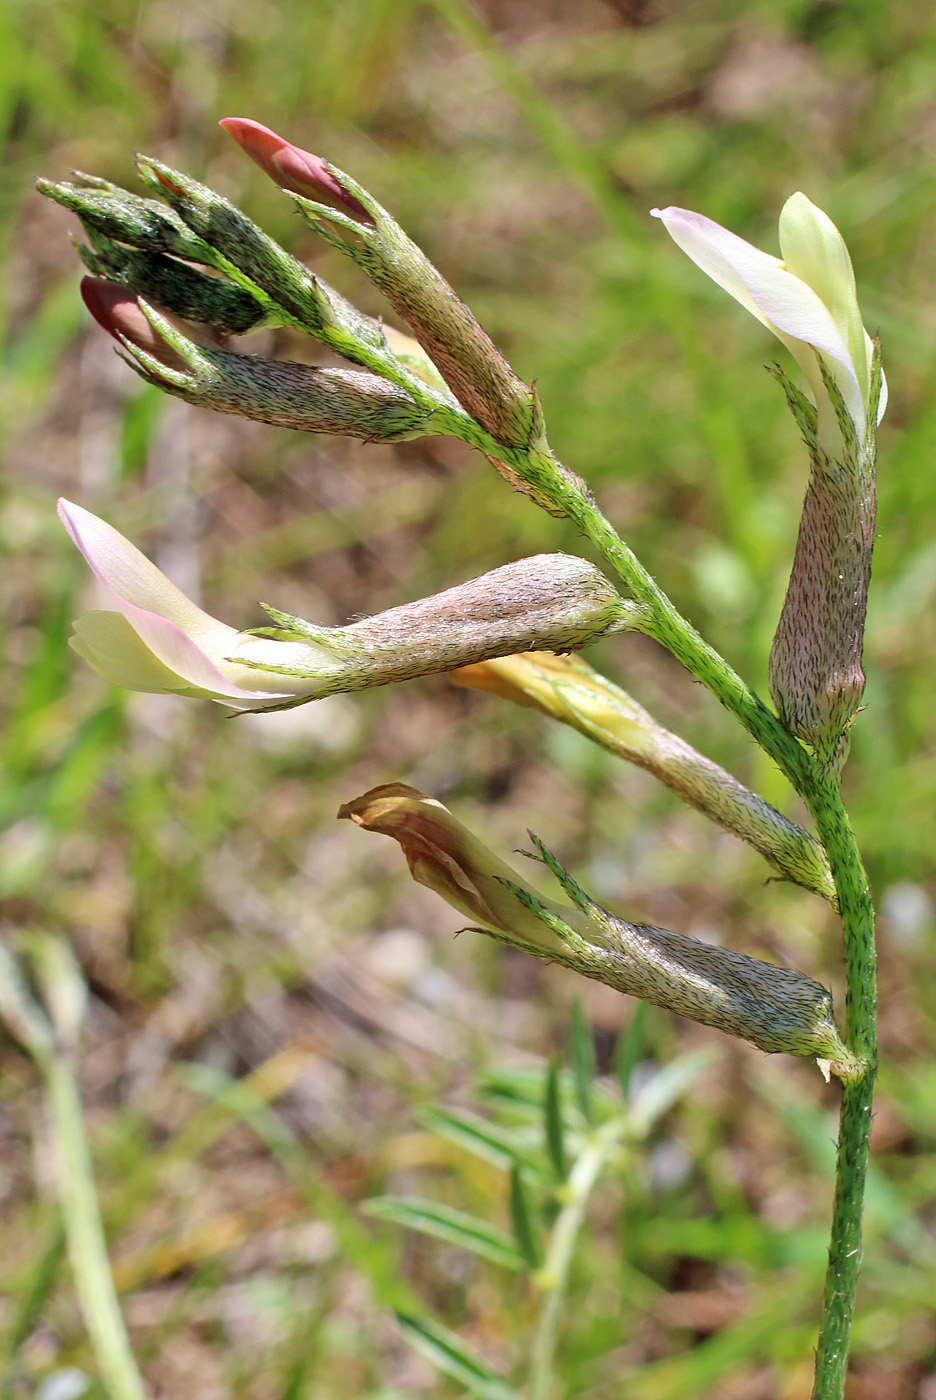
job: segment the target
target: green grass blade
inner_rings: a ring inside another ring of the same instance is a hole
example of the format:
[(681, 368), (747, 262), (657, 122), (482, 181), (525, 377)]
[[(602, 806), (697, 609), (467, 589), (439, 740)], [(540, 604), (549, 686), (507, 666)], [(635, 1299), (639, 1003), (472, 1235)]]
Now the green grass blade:
[(397, 1319), (404, 1336), (411, 1346), (447, 1376), (463, 1385), (473, 1394), (484, 1400), (518, 1400), (517, 1392), (504, 1381), (454, 1334), (437, 1322), (398, 1313)]
[(553, 1057), (550, 1062), (545, 1083), (544, 1112), (544, 1125), (547, 1150), (557, 1178), (560, 1182), (565, 1181), (567, 1174), (567, 1163), (565, 1147), (560, 1087), (560, 1073), (557, 1059)]
[(543, 1176), (543, 1169), (537, 1154), (526, 1145), (520, 1136), (467, 1110), (451, 1108), (429, 1107), (419, 1113), (419, 1120), (423, 1126), (507, 1173), (515, 1160), (520, 1159), (537, 1176)]
[(369, 1200), (363, 1209), (367, 1214), (457, 1246), (490, 1262), (518, 1271), (524, 1268), (525, 1260), (508, 1235), (483, 1219), (430, 1200), (384, 1196)]
[(646, 1026), (649, 1014), (649, 1005), (644, 1002), (638, 1002), (633, 1016), (624, 1034), (619, 1038), (615, 1055), (615, 1071), (623, 1099), (625, 1103), (629, 1100), (633, 1070), (639, 1061), (644, 1047)]
[(576, 1101), (587, 1123), (592, 1124), (594, 1120), (593, 1083), (596, 1069), (592, 1033), (580, 1001), (576, 999), (573, 1008), (570, 1030), (570, 1057)]
[(18, 1373), (17, 1354), (33, 1332), (48, 1297), (56, 1283), (60, 1268), (65, 1256), (65, 1236), (62, 1227), (58, 1226), (49, 1245), (38, 1257), (25, 1281), (15, 1309), (4, 1346), (5, 1374), (0, 1385), (0, 1400), (8, 1400), (15, 1394), (22, 1379)]
[(510, 1211), (515, 1234), (523, 1257), (531, 1269), (538, 1269), (542, 1261), (542, 1247), (540, 1233), (530, 1201), (520, 1163), (515, 1163), (511, 1172), (510, 1185)]

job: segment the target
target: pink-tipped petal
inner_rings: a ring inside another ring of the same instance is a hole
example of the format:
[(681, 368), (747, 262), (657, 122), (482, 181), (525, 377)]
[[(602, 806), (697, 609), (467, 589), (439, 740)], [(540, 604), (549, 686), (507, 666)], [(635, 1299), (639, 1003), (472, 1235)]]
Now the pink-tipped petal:
[(114, 528), (87, 510), (62, 498), (58, 503), (58, 514), (70, 537), (98, 578), (111, 592), (123, 612), (124, 604), (156, 614), (173, 623), (191, 636), (206, 639), (220, 629), (234, 639), (236, 631), (213, 619), (189, 599), (139, 550)]
[[(308, 693), (315, 687), (310, 679), (261, 672), (226, 660), (237, 652), (243, 638), (237, 630), (211, 617), (185, 596), (151, 561), (111, 526), (72, 502), (59, 500), (58, 513), (68, 533), (101, 583), (108, 589), (119, 610), (154, 657), (188, 687), (233, 700), (266, 700)], [(281, 655), (281, 662), (296, 662), (295, 647), (284, 644), (284, 653), (263, 653), (270, 658)]]
[(839, 386), (848, 411), (862, 435), (865, 423), (864, 399), (850, 351), (840, 328), (818, 295), (803, 281), (789, 272), (780, 260), (761, 251), (703, 215), (675, 207), (651, 211), (661, 219), (674, 241), (703, 271), (781, 339), (802, 364), (804, 356), (795, 341), (815, 348), (839, 370)]
[(87, 309), (102, 328), (116, 339), (124, 338), (161, 361), (169, 368), (184, 367), (184, 363), (180, 357), (150, 323), (140, 307), (137, 297), (124, 287), (98, 279), (86, 277), (81, 280), (80, 291)]
[(345, 190), (323, 159), (290, 143), (267, 127), (251, 119), (232, 117), (223, 119), (218, 123), (280, 188), (316, 201), (335, 205), (362, 222), (373, 224), (374, 220), (361, 203)]

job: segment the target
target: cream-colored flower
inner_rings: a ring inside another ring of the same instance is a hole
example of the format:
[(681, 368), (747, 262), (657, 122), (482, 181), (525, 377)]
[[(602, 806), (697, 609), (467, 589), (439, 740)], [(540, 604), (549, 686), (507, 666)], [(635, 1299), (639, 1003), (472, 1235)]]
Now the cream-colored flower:
[[(116, 605), (116, 611), (91, 611), (76, 619), (71, 645), (100, 675), (125, 688), (153, 693), (169, 693), (219, 700), (236, 709), (255, 709), (284, 700), (314, 694), (318, 688), (310, 673), (335, 670), (335, 659), (326, 650), (307, 643), (289, 642), (246, 635), (206, 614), (116, 529), (81, 507), (61, 499), (57, 510), (66, 530)], [(289, 666), (305, 671), (305, 676), (286, 675), (256, 667)]]
[(607, 579), (588, 562), (562, 554), (539, 555), (516, 561), (430, 597), (413, 601), (343, 627), (325, 627), (267, 608), (275, 625), (272, 637), (241, 633), (198, 608), (122, 535), (90, 513), (63, 500), (58, 511), (70, 535), (116, 604), (119, 611), (86, 613), (74, 625), (73, 647), (102, 675), (129, 689), (212, 698), (243, 710), (312, 699), (412, 679), (523, 650), (569, 651), (629, 625), (632, 605), (622, 600)]
[[(845, 242), (833, 222), (801, 193), (793, 194), (784, 205), (779, 222), (780, 259), (765, 253), (703, 215), (675, 207), (652, 211), (664, 224), (671, 237), (695, 263), (788, 346), (810, 383), (819, 414), (820, 437), (828, 444), (839, 444), (833, 408), (823, 382), (816, 356), (822, 357), (840, 393), (861, 445), (868, 436), (873, 345), (862, 323), (851, 261)], [(886, 388), (883, 383), (876, 416), (879, 422), (886, 404)]]

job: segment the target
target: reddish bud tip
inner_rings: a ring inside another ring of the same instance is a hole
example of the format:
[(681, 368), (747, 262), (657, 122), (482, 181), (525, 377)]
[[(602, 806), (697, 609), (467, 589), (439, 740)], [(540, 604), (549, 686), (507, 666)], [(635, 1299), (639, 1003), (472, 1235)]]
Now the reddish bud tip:
[(86, 307), (101, 327), (118, 340), (122, 337), (130, 343), (160, 359), (167, 367), (182, 367), (183, 361), (149, 322), (143, 312), (135, 295), (123, 287), (106, 281), (86, 277), (81, 280), (80, 291)]
[(251, 119), (231, 117), (218, 122), (267, 175), (283, 189), (307, 198), (333, 205), (363, 222), (373, 224), (373, 218), (359, 201), (345, 190), (323, 159), (288, 142), (267, 127)]
[(183, 198), (186, 192), (181, 186), (171, 179), (169, 175), (155, 167), (149, 166), (151, 172), (161, 186), (171, 194)]

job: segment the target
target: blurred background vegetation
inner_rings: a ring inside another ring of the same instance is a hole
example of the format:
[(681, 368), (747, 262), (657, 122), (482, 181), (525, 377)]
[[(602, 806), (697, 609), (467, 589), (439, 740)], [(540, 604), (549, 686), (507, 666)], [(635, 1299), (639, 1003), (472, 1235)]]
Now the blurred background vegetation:
[[(66, 646), (70, 621), (92, 598), (87, 572), (53, 517), (58, 493), (105, 515), (226, 622), (258, 625), (257, 598), (330, 624), (391, 606), (539, 549), (581, 550), (575, 533), (508, 489), (480, 459), (442, 438), (387, 448), (302, 436), (197, 411), (141, 386), (82, 310), (69, 235), (78, 222), (33, 194), (30, 178), (84, 169), (133, 186), (132, 151), (145, 150), (216, 186), (371, 314), (384, 311), (374, 290), (307, 232), (284, 199), (215, 126), (222, 115), (252, 115), (356, 175), (432, 255), (525, 377), (537, 379), (555, 450), (592, 484), (614, 522), (681, 607), (762, 693), (805, 485), (805, 458), (777, 387), (762, 368), (778, 347), (673, 248), (648, 209), (672, 203), (701, 210), (773, 252), (780, 204), (798, 188), (831, 214), (851, 245), (867, 325), (881, 328), (892, 400), (882, 431), (879, 530), (866, 660), (868, 706), (857, 724), (846, 790), (880, 904), (883, 1058), (851, 1400), (936, 1398), (936, 1018), (934, 1014), (936, 443), (936, 10), (915, 0), (478, 0), (238, 0), (9, 0), (0, 10), (4, 381), (0, 393), (0, 624), (2, 628), (0, 894), (5, 924), (67, 933), (93, 990), (81, 1078), (106, 1224), (130, 1330), (153, 1396), (281, 1400), (461, 1394), (405, 1345), (375, 1283), (374, 1250), (447, 1324), (507, 1371), (523, 1352), (530, 1320), (529, 1286), (449, 1247), (371, 1220), (355, 1235), (344, 1213), (376, 1193), (413, 1191), (506, 1220), (505, 1181), (420, 1125), (425, 1104), (470, 1105), (491, 1070), (536, 1065), (565, 1040), (574, 997), (584, 998), (602, 1072), (635, 1009), (624, 997), (465, 934), (452, 911), (409, 881), (397, 849), (333, 821), (338, 804), (377, 782), (404, 780), (435, 794), (505, 856), (532, 825), (594, 895), (630, 916), (788, 962), (840, 990), (839, 933), (831, 912), (804, 891), (769, 882), (758, 856), (574, 733), (438, 678), (268, 716), (227, 719), (220, 706), (115, 692), (77, 662)], [(805, 1062), (780, 1061), (655, 1011), (646, 1022), (642, 1069), (703, 1046), (714, 1058), (631, 1164), (596, 1193), (560, 1349), (563, 1393), (633, 1400), (806, 1400), (825, 1250), (836, 1095)], [(36, 1072), (11, 1041), (0, 1043), (1, 1393), (66, 1400), (70, 1376), (95, 1374), (61, 1245)], [(795, 816), (787, 786), (716, 704), (649, 642), (626, 636), (588, 654), (663, 720)], [(253, 1101), (270, 1107), (265, 1135), (222, 1089), (249, 1074)], [(312, 360), (315, 348), (283, 333), (248, 348)]]

